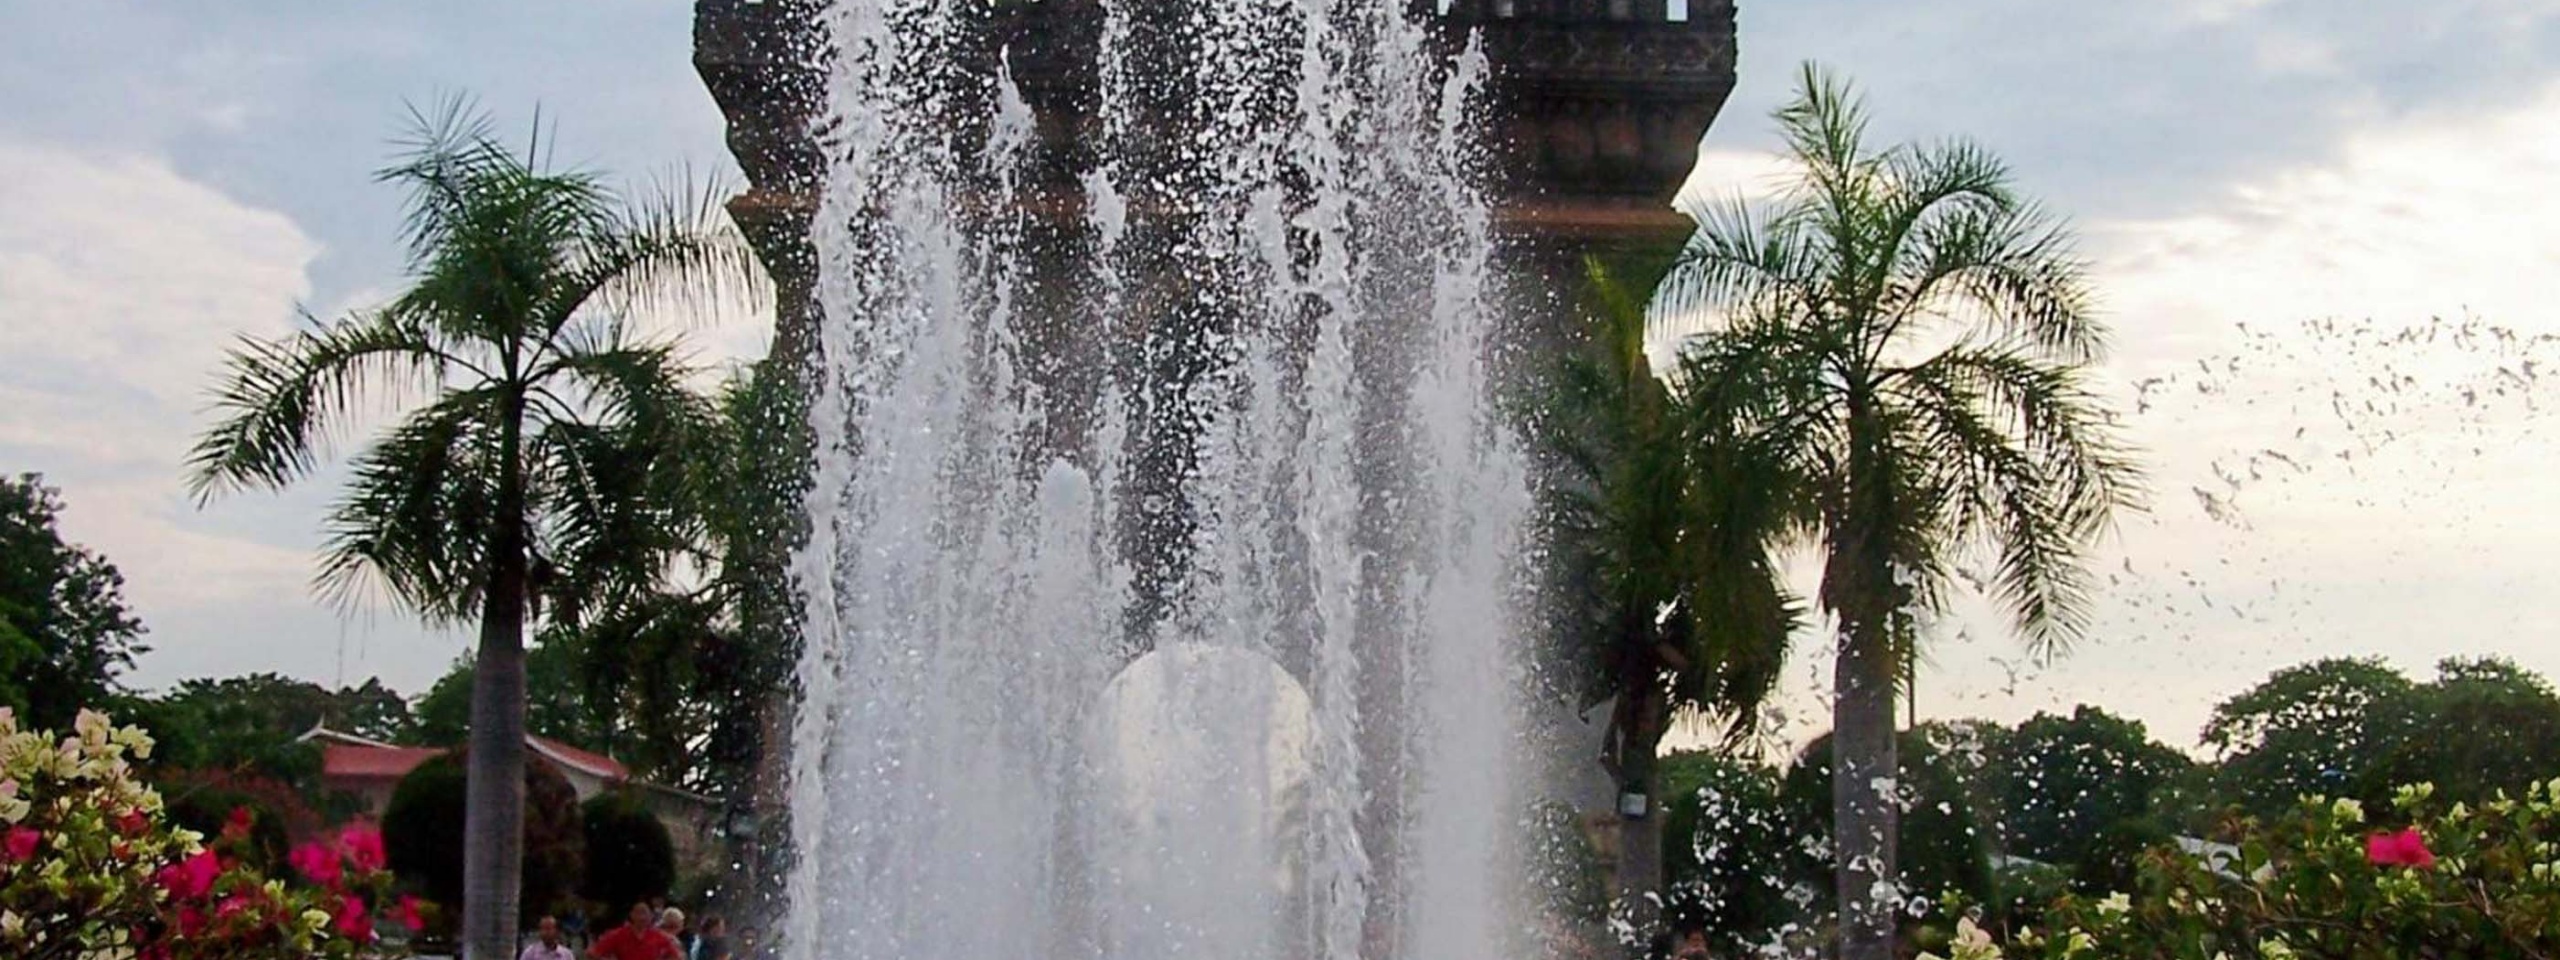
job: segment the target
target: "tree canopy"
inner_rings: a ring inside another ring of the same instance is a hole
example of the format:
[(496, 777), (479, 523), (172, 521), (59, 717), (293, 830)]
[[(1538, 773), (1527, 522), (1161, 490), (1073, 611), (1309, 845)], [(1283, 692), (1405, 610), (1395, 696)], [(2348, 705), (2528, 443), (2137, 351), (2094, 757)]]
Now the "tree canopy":
[(15, 708), (28, 726), (66, 729), (80, 707), (102, 702), (117, 689), (117, 679), (147, 647), (142, 641), (144, 628), (122, 597), (124, 578), (112, 563), (89, 549), (65, 541), (57, 527), (65, 506), (58, 490), (45, 485), (40, 475), (25, 474), (12, 478), (0, 475), (0, 704)]

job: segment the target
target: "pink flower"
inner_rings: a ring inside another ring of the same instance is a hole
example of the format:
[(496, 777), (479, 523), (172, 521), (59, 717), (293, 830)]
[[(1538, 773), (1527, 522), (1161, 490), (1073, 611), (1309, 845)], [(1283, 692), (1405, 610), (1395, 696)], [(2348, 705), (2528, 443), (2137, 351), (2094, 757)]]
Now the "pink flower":
[(207, 926), (206, 917), (200, 909), (192, 905), (182, 905), (177, 912), (177, 933), (183, 937), (194, 937), (202, 934)]
[(226, 840), (247, 840), (253, 825), (254, 814), (245, 806), (237, 806), (230, 814), (221, 835)]
[(336, 931), (354, 941), (367, 942), (373, 938), (373, 920), (369, 910), (361, 899), (353, 895), (346, 895), (341, 898), (334, 924)]
[(122, 836), (129, 837), (139, 836), (149, 828), (149, 822), (147, 817), (139, 808), (127, 811), (116, 818), (115, 824), (118, 831)]
[(387, 862), (383, 837), (378, 829), (368, 825), (355, 825), (341, 832), (340, 843), (348, 860), (359, 873), (372, 873), (381, 871)]
[(392, 914), (393, 918), (400, 924), (413, 932), (423, 930), (425, 925), (420, 911), (421, 901), (413, 895), (404, 894), (398, 902)]
[(289, 860), (293, 867), (312, 882), (326, 888), (334, 889), (338, 886), (342, 873), (341, 859), (337, 851), (324, 844), (313, 842), (299, 846), (290, 853)]
[(2378, 832), (2369, 836), (2367, 842), (2368, 861), (2377, 866), (2396, 866), (2420, 869), (2432, 869), (2436, 861), (2435, 855), (2428, 849), (2423, 836), (2417, 828), (2413, 827), (2396, 832)]
[(38, 831), (24, 826), (14, 826), (7, 831), (4, 838), (0, 838), (0, 848), (4, 848), (7, 860), (13, 863), (24, 862), (33, 858), (38, 850), (42, 836)]
[(220, 861), (212, 851), (206, 849), (181, 862), (162, 868), (157, 878), (162, 887), (175, 899), (183, 900), (199, 899), (209, 894), (221, 871)]
[(241, 891), (233, 894), (222, 901), (217, 910), (217, 916), (227, 919), (251, 911), (259, 905), (260, 898), (247, 891)]

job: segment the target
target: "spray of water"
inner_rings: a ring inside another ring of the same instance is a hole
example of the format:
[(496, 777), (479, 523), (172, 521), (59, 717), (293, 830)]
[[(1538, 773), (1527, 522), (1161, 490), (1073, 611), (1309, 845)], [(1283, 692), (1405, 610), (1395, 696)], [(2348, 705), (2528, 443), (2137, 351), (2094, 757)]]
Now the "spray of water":
[(786, 941), (793, 957), (1474, 958), (1502, 955), (1516, 720), (1511, 563), (1526, 503), (1519, 462), (1488, 403), (1490, 217), (1475, 183), (1469, 118), (1485, 58), (1439, 51), (1427, 20), (1376, 0), (1111, 1), (1101, 4), (1097, 149), (1073, 180), (1076, 243), (1057, 242), (1057, 177), (1041, 178), (1037, 117), (1006, 71), (972, 68), (987, 5), (959, 0), (839, 0), (833, 8), (829, 177), (816, 232), (824, 310), (811, 538), (795, 570), (807, 595), (791, 797), (795, 850)]

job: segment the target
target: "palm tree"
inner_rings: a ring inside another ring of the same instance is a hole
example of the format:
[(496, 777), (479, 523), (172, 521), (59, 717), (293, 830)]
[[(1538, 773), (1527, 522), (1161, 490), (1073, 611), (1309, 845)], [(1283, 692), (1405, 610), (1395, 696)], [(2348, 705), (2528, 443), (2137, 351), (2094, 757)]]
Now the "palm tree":
[(1679, 379), (1700, 386), (1702, 429), (1728, 432), (1774, 454), (1804, 509), (1799, 532), (1825, 555), (1818, 603), (1838, 621), (1834, 708), (1837, 764), (1833, 795), (1843, 958), (1875, 960), (1891, 956), (1893, 938), (1895, 699), (1926, 617), (1942, 608), (1960, 563), (1988, 560), (1981, 579), (2037, 655), (2050, 655), (2084, 634), (2090, 588), (2083, 555), (2120, 510), (2138, 507), (2140, 477), (2103, 404), (2084, 386), (2084, 369), (2102, 355), (2106, 339), (2067, 229), (2015, 194), (2005, 165), (1969, 142), (1868, 150), (1863, 111), (1847, 85), (1807, 65), (1795, 100), (1775, 113), (1799, 173), (1778, 202), (1761, 208), (1738, 200), (1692, 210), (1700, 226), (1661, 290), (1655, 334), (1676, 336), (1714, 323), (1682, 344)]
[(1656, 376), (1645, 352), (1646, 304), (1595, 261), (1588, 265), (1593, 308), (1587, 340), (1558, 370), (1556, 406), (1543, 419), (1562, 469), (1550, 488), (1552, 539), (1571, 584), (1563, 604), (1570, 647), (1599, 681), (1595, 693), (1615, 701), (1601, 761), (1624, 794), (1646, 798), (1622, 831), (1617, 887), (1628, 904), (1656, 903), (1663, 884), (1661, 803), (1655, 802), (1655, 761), (1662, 741), (1681, 713), (1722, 718), (1728, 737), (1746, 734), (1776, 684), (1800, 605), (1786, 590), (1768, 548), (1784, 529), (1790, 485), (1760, 472), (1777, 461), (1694, 428), (1705, 421), (1685, 411), (1697, 398)]
[(329, 441), (374, 401), (400, 402), (398, 420), (353, 459), (349, 484), (330, 515), (319, 583), (342, 601), (374, 586), (433, 622), (479, 621), (471, 716), (463, 946), (474, 960), (509, 956), (517, 933), (525, 721), (525, 630), (539, 570), (633, 592), (658, 575), (636, 530), (672, 540), (688, 537), (686, 445), (700, 435), (708, 408), (684, 386), (690, 372), (672, 344), (639, 338), (629, 324), (640, 314), (754, 291), (751, 254), (719, 216), (710, 191), (627, 207), (591, 173), (550, 169), (538, 136), (520, 153), (496, 141), (482, 117), (458, 101), (433, 115), (417, 114), (410, 150), (378, 178), (409, 190), (406, 226), (410, 288), (394, 300), (275, 340), (245, 340), (231, 352), (215, 401), (221, 419), (198, 441), (189, 463), (198, 501), (241, 488), (281, 488), (315, 470)]

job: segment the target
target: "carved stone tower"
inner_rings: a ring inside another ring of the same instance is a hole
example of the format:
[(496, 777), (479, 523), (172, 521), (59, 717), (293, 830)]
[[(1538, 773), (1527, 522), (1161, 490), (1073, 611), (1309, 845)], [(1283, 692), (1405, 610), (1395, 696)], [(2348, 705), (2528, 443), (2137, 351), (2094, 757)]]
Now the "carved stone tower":
[[(1408, 0), (1439, 19), (1451, 44), (1478, 35), (1492, 64), (1490, 138), (1499, 152), (1492, 170), (1502, 284), (1535, 341), (1561, 333), (1578, 300), (1585, 255), (1664, 249), (1692, 228), (1668, 203), (1695, 165), (1698, 141), (1722, 108), (1735, 82), (1735, 15), (1731, 0)], [(809, 238), (826, 168), (811, 128), (826, 114), (822, 14), (827, 0), (696, 0), (696, 67), (728, 119), (728, 140), (750, 186), (728, 206), (776, 281), (779, 311), (772, 355), (791, 371), (814, 353), (820, 309), (813, 296), (817, 263)], [(1091, 165), (1100, 0), (1020, 0), (995, 6), (986, 42), (1006, 48), (1015, 80), (1039, 121), (1044, 186), (1062, 211), (1081, 206), (1076, 174)], [(776, 797), (783, 750), (767, 747), (758, 794)], [(780, 734), (787, 701), (767, 709), (769, 737)], [(1376, 818), (1392, 819), (1401, 800), (1389, 789)], [(1397, 704), (1364, 705), (1363, 716), (1394, 717)], [(1071, 214), (1049, 229), (1076, 230)], [(1389, 856), (1380, 882), (1394, 884)], [(1215, 0), (1129, 0), (1133, 2), (1219, 2)]]

